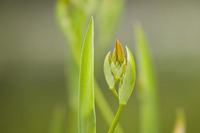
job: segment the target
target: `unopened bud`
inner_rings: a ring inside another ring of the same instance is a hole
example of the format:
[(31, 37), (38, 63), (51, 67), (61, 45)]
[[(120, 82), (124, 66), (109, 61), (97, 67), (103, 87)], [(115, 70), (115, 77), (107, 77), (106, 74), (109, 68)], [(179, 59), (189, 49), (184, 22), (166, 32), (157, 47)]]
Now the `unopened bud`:
[(125, 72), (126, 68), (126, 59), (123, 48), (119, 40), (117, 40), (115, 44), (115, 45), (114, 49), (112, 53), (110, 51), (107, 55), (104, 62), (104, 72), (106, 79), (106, 80), (108, 84), (110, 89), (113, 89), (114, 88), (116, 83), (121, 80)]
[(128, 48), (126, 46), (127, 58), (125, 57), (124, 51), (120, 42), (117, 40), (115, 44), (115, 45), (114, 49), (112, 53), (110, 51), (107, 55), (104, 62), (104, 72), (107, 83), (110, 89), (115, 89), (115, 86), (118, 82), (119, 84), (119, 90), (118, 88), (119, 94), (119, 103), (122, 104), (126, 104), (129, 98), (132, 93), (135, 83), (135, 72), (136, 74), (135, 66), (135, 62), (133, 56)]
[(126, 59), (123, 48), (119, 40), (117, 40), (115, 44), (115, 46), (110, 58), (111, 61), (110, 62), (111, 70), (115, 79), (115, 80), (119, 80), (122, 79), (123, 76), (125, 72), (126, 63)]

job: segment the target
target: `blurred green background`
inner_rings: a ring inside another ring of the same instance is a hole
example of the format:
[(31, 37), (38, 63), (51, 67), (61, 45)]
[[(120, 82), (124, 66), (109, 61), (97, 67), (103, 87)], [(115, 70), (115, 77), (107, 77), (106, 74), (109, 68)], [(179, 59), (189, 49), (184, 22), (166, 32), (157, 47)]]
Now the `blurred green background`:
[[(0, 3), (0, 133), (48, 133), (55, 105), (65, 106), (67, 98), (66, 95), (64, 69), (65, 56), (68, 51), (65, 46), (65, 40), (57, 24), (55, 17), (55, 0), (1, 0)], [(175, 118), (175, 112), (177, 107), (182, 107), (185, 109), (188, 133), (194, 133), (200, 131), (199, 121), (200, 115), (200, 99), (199, 95), (200, 91), (200, 44), (200, 15), (200, 1), (196, 0), (184, 0), (180, 1), (176, 0), (125, 0), (125, 10), (123, 13), (117, 33), (113, 39), (113, 43), (116, 38), (120, 39), (124, 43), (131, 47), (134, 52), (135, 42), (133, 35), (132, 26), (139, 21), (142, 23), (147, 35), (154, 62), (158, 84), (159, 98), (160, 124), (162, 133), (167, 133), (171, 132), (174, 126)], [(138, 103), (137, 93), (134, 93), (122, 116), (121, 124), (124, 128), (125, 132), (139, 132)], [(106, 126), (98, 114), (97, 119), (97, 127), (98, 131)], [(101, 75), (99, 80), (105, 88), (106, 86), (101, 68), (96, 75)], [(110, 91), (104, 90), (106, 96), (111, 96)], [(112, 104), (113, 98), (109, 102), (115, 110), (115, 105)], [(95, 66), (102, 65), (97, 60)], [(114, 44), (110, 44), (110, 49)], [(105, 54), (108, 50), (109, 49), (105, 49)], [(96, 55), (100, 54), (97, 50)]]

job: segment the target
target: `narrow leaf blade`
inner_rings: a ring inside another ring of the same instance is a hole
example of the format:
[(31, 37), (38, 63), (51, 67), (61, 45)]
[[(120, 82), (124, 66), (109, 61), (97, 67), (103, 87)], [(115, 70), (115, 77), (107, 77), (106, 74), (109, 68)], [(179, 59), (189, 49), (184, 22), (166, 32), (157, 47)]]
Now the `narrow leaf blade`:
[(111, 37), (112, 39), (113, 34), (116, 30), (117, 25), (121, 15), (122, 15), (122, 11), (124, 6), (124, 0), (102, 0), (98, 3), (100, 3), (98, 7), (97, 18), (99, 35), (97, 39), (100, 40), (97, 42), (100, 42), (100, 48), (105, 48), (107, 44), (109, 44)]
[(185, 114), (183, 109), (179, 109), (178, 111), (177, 109), (177, 116), (175, 126), (173, 133), (186, 133), (186, 125), (185, 118)]
[(153, 64), (151, 58), (150, 50), (149, 49), (147, 40), (145, 34), (141, 25), (137, 25), (135, 28), (135, 36), (137, 48), (138, 71), (139, 89), (140, 105), (141, 129), (141, 133), (159, 133), (158, 111), (157, 98), (157, 93), (156, 82), (154, 73)]
[(88, 30), (86, 34), (84, 43), (82, 47), (81, 60), (80, 76), (79, 97), (79, 113), (78, 111), (79, 123), (78, 121), (79, 127), (78, 132), (81, 133), (96, 133), (96, 118), (95, 114), (94, 97), (94, 30), (93, 18), (91, 18), (89, 25)]
[(52, 118), (50, 122), (50, 128), (49, 133), (63, 133), (64, 129), (64, 125), (63, 127), (64, 123), (65, 113), (66, 110), (62, 107), (60, 106), (56, 106), (53, 111)]

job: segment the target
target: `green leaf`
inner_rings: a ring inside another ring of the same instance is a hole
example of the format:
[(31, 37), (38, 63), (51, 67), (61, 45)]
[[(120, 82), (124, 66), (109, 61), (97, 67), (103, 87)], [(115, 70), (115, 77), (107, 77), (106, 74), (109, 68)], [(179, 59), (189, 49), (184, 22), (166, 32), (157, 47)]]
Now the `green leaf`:
[(54, 109), (53, 111), (52, 118), (50, 122), (50, 128), (49, 133), (63, 133), (64, 129), (64, 125), (65, 113), (66, 110), (61, 106), (59, 106), (57, 105)]
[(155, 77), (154, 74), (153, 64), (151, 58), (151, 54), (148, 45), (147, 40), (145, 36), (145, 34), (141, 25), (139, 25), (135, 27), (135, 36), (136, 40), (137, 48), (138, 64), (140, 69), (139, 70), (139, 79), (141, 84), (145, 89), (150, 90), (152, 91), (156, 89)]
[(176, 121), (173, 133), (186, 133), (186, 126), (185, 117), (185, 113), (183, 109), (178, 109), (177, 112)]
[(81, 43), (83, 39), (82, 36), (83, 31), (85, 30), (86, 20), (86, 15), (82, 8), (80, 8), (78, 4), (80, 0), (77, 1), (73, 0), (74, 1), (68, 0), (57, 0), (56, 9), (56, 16), (60, 27), (64, 34), (64, 35), (68, 42), (71, 53), (69, 53), (73, 55), (72, 58), (77, 62), (79, 62), (81, 47)]
[(105, 47), (110, 41), (114, 34), (112, 34), (116, 31), (118, 23), (119, 23), (120, 16), (122, 15), (122, 11), (124, 6), (124, 0), (101, 0), (100, 3), (97, 8), (98, 8), (97, 13), (98, 31), (99, 35), (97, 39), (100, 44), (99, 47), (101, 48), (105, 48)]
[(127, 63), (126, 72), (124, 76), (123, 80), (119, 88), (119, 100), (120, 104), (126, 105), (125, 104), (128, 102), (129, 98), (131, 95), (133, 91), (135, 85), (136, 73), (135, 66), (135, 62), (132, 54), (128, 47), (126, 47), (127, 55)]
[(159, 129), (157, 100), (157, 91), (155, 77), (154, 73), (153, 64), (151, 58), (150, 49), (149, 51), (147, 40), (145, 34), (141, 25), (137, 25), (135, 28), (135, 35), (137, 50), (138, 70), (138, 74), (139, 90), (138, 95), (139, 93), (140, 101), (140, 109), (141, 133), (159, 133)]
[(106, 56), (105, 60), (104, 61), (104, 73), (107, 83), (109, 87), (109, 89), (114, 89), (115, 84), (115, 80), (111, 71), (109, 60), (110, 55), (110, 51)]
[(96, 133), (96, 122), (95, 109), (94, 90), (94, 27), (93, 18), (90, 19), (88, 30), (86, 34), (84, 43), (82, 47), (81, 60), (80, 75), (79, 98), (79, 103), (78, 122), (78, 132), (81, 133)]

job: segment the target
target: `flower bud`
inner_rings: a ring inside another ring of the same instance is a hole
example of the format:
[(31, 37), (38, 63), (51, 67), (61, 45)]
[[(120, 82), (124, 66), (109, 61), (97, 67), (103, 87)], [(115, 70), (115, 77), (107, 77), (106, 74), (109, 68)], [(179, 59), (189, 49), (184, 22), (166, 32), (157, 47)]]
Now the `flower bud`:
[(106, 80), (108, 85), (111, 90), (115, 89), (115, 85), (118, 83), (119, 83), (119, 87), (118, 91), (119, 95), (118, 97), (119, 99), (119, 103), (125, 105), (128, 101), (128, 100), (132, 93), (134, 88), (135, 82), (136, 73), (135, 66), (135, 62), (133, 56), (128, 48), (126, 46), (127, 58), (125, 56), (124, 51), (122, 47), (120, 42), (117, 39), (115, 46), (115, 47), (112, 53), (110, 51), (107, 55), (104, 62), (104, 72)]
[(116, 83), (121, 80), (125, 72), (126, 63), (126, 59), (125, 56), (124, 51), (118, 39), (115, 44), (115, 45), (114, 49), (112, 53), (110, 51), (107, 55), (104, 61), (104, 71), (105, 77), (110, 89), (113, 89), (114, 88)]
[(111, 62), (110, 64), (111, 70), (116, 81), (121, 80), (125, 72), (126, 66), (126, 60), (125, 56), (124, 51), (119, 40), (117, 40), (115, 44), (115, 45), (114, 49), (110, 58)]

